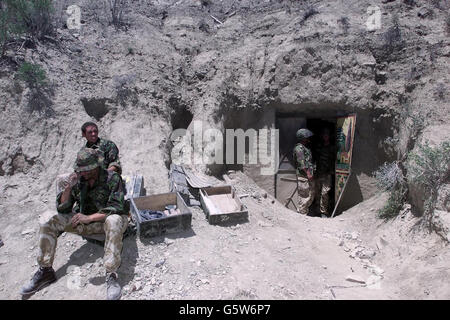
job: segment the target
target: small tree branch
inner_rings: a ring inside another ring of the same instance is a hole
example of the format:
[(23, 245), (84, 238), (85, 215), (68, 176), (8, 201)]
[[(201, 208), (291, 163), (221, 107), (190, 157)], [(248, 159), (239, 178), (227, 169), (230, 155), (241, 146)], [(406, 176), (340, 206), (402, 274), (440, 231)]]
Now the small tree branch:
[(210, 15), (214, 20), (220, 24), (223, 24), (223, 22), (222, 22), (212, 15)]

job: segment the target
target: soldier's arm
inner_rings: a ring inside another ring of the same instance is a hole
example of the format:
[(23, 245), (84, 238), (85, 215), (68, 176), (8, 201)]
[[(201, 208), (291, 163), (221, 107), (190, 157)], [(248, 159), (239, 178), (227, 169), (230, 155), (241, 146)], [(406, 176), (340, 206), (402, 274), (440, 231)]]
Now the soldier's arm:
[(119, 150), (115, 144), (116, 143), (111, 142), (107, 154), (109, 165), (108, 170), (112, 170), (121, 174), (121, 170), (122, 170), (119, 157)]
[(304, 154), (301, 149), (296, 149), (295, 151), (295, 155), (297, 160), (297, 164), (299, 169), (305, 172), (305, 173), (308, 177), (308, 168), (307, 168)]
[(307, 161), (306, 161), (304, 152), (302, 150), (298, 149), (297, 151), (296, 149), (296, 153), (298, 164), (299, 169), (303, 171), (309, 180), (311, 180), (313, 177), (313, 173), (312, 171), (307, 164)]
[(127, 214), (124, 209), (125, 205), (124, 194), (123, 190), (122, 181), (117, 173), (114, 173), (110, 180), (107, 182), (111, 191), (106, 206), (95, 213), (90, 215), (85, 215), (80, 213), (75, 215), (72, 219), (72, 223), (73, 227), (74, 227), (80, 223), (87, 224), (94, 222), (99, 222), (105, 221), (107, 217), (111, 214)]
[(60, 199), (61, 204), (62, 203), (68, 202), (70, 199), (72, 187), (70, 186), (66, 187), (63, 191)]
[(56, 200), (56, 204), (57, 212), (60, 213), (70, 213), (75, 202), (75, 199), (72, 188), (71, 186), (67, 186), (66, 189), (58, 194)]
[(107, 182), (111, 191), (107, 202), (106, 206), (99, 211), (99, 213), (105, 214), (105, 218), (111, 214), (126, 214), (129, 212), (125, 212), (125, 208), (124, 189), (121, 178), (118, 173), (113, 173), (113, 175), (109, 181)]

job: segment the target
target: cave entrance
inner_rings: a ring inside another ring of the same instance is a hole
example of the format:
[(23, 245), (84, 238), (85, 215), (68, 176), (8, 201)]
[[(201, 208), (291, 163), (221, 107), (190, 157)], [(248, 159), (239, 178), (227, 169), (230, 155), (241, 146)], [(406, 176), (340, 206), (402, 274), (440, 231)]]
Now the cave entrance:
[[(328, 162), (331, 169), (331, 189), (329, 193), (329, 202), (328, 215), (330, 216), (334, 213), (338, 206), (341, 195), (345, 192), (346, 183), (350, 175), (351, 165), (351, 159), (355, 130), (356, 115), (337, 117), (311, 118), (293, 114), (276, 114), (276, 127), (279, 131), (279, 166), (274, 178), (274, 196), (282, 203), (286, 205), (290, 209), (296, 211), (296, 207), (298, 200), (295, 164), (293, 154), (293, 150), (297, 142), (296, 137), (296, 131), (302, 128), (307, 128), (315, 134), (312, 138), (310, 147), (312, 151), (313, 161), (317, 164), (320, 156), (319, 147), (322, 143), (321, 133), (326, 129), (329, 133), (329, 142), (333, 151), (331, 156)], [(311, 207), (309, 215), (314, 216), (320, 216), (320, 197), (318, 192)]]
[(185, 106), (178, 106), (176, 109), (172, 110), (172, 112), (170, 118), (171, 124), (173, 129), (187, 129), (193, 119), (193, 115), (191, 111)]
[[(284, 173), (284, 177), (277, 174), (262, 174), (261, 168), (268, 166), (260, 162), (251, 165), (246, 158), (243, 164), (231, 165), (226, 165), (224, 169), (240, 170), (252, 179), (257, 185), (282, 203), (283, 196), (282, 192), (288, 194), (289, 190), (283, 191), (280, 183), (290, 182), (285, 179), (280, 181), (281, 177), (295, 179), (295, 172), (292, 162), (292, 150), (296, 143), (295, 132), (302, 127), (310, 128), (317, 136), (317, 130), (325, 124), (332, 128), (333, 140), (337, 147), (337, 128), (347, 128), (339, 130), (339, 134), (348, 133), (348, 128), (352, 127), (353, 138), (351, 158), (344, 152), (339, 155), (346, 159), (351, 159), (351, 173), (345, 181), (346, 186), (338, 205), (335, 216), (363, 201), (368, 200), (379, 192), (373, 173), (384, 163), (394, 161), (397, 157), (396, 153), (392, 153), (385, 143), (386, 137), (392, 137), (394, 133), (393, 117), (386, 117), (384, 111), (372, 108), (364, 109), (358, 109), (348, 105), (323, 102), (319, 104), (282, 104), (278, 103), (270, 104), (258, 109), (245, 108), (237, 110), (227, 110), (223, 117), (224, 128), (234, 129), (241, 128), (245, 131), (249, 129), (279, 129), (279, 161), (285, 154), (287, 158), (280, 161), (278, 173)], [(336, 192), (336, 176), (333, 189), (330, 194), (333, 202), (337, 202)], [(348, 116), (357, 113), (357, 121), (350, 121)], [(348, 146), (348, 140), (344, 141), (341, 136), (340, 146)], [(292, 170), (291, 176), (282, 170)], [(275, 165), (275, 172), (279, 166)], [(284, 195), (284, 199), (290, 195)]]

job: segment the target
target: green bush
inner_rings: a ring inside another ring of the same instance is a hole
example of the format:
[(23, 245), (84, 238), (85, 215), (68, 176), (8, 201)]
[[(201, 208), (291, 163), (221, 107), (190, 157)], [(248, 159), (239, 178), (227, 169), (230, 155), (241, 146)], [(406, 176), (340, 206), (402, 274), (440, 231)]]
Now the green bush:
[(26, 1), (28, 4), (24, 7), (23, 16), (27, 32), (34, 39), (43, 39), (47, 35), (51, 34), (53, 30), (52, 19), (52, 15), (54, 11), (52, 0), (33, 0), (31, 1)]
[(406, 199), (406, 193), (407, 189), (404, 185), (400, 185), (398, 188), (394, 189), (389, 192), (389, 197), (386, 204), (382, 208), (378, 210), (378, 216), (383, 219), (390, 219), (396, 217), (399, 213), (401, 209), (402, 209)]
[(440, 186), (449, 178), (450, 168), (450, 141), (446, 141), (435, 147), (431, 147), (428, 141), (426, 141), (419, 145), (415, 151), (411, 151), (408, 155), (407, 169), (409, 181), (419, 185), (423, 186), (427, 196), (427, 199), (424, 204), (424, 217), (431, 230), (432, 226), (433, 213), (435, 208), (438, 194), (437, 193)]
[(54, 10), (53, 5), (51, 0), (0, 0), (0, 36), (1, 56), (4, 56), (8, 42), (18, 40), (21, 36), (26, 35), (33, 41), (41, 40), (47, 35), (51, 34), (53, 30), (52, 15)]
[(47, 82), (45, 70), (39, 65), (25, 62), (19, 67), (18, 74), (18, 78), (26, 83), (30, 89), (41, 89), (47, 86), (48, 82)]
[(379, 217), (385, 219), (389, 219), (397, 216), (404, 204), (406, 200), (407, 190), (405, 179), (402, 171), (400, 167), (398, 162), (388, 164), (386, 163), (381, 166), (374, 174), (379, 188), (389, 193), (389, 197), (387, 202), (385, 206), (378, 210)]
[(7, 13), (0, 9), (0, 57), (3, 57), (5, 53), (6, 48), (6, 44), (8, 40), (9, 33), (8, 26), (8, 17)]
[[(415, 142), (422, 132), (425, 127), (429, 125), (431, 121), (436, 115), (436, 111), (433, 109), (428, 110), (425, 108), (418, 106), (414, 108), (414, 107), (409, 104), (402, 104), (401, 107), (394, 116), (395, 126), (399, 128), (401, 127), (405, 130), (408, 137), (408, 145), (413, 146)], [(396, 142), (394, 141), (385, 141), (385, 143), (389, 144), (389, 142)], [(399, 136), (393, 139), (398, 140)]]
[(7, 46), (8, 42), (17, 38), (21, 36), (25, 30), (23, 23), (17, 22), (21, 20), (17, 18), (16, 10), (8, 4), (12, 1), (8, 1), (0, 2), (0, 51), (0, 58), (4, 56)]
[(28, 96), (28, 108), (31, 112), (36, 111), (49, 115), (53, 114), (54, 112), (52, 108), (53, 103), (51, 98), (54, 94), (54, 89), (52, 84), (48, 80), (44, 69), (40, 65), (24, 62), (19, 68), (17, 74), (17, 78), (25, 82), (30, 89)]

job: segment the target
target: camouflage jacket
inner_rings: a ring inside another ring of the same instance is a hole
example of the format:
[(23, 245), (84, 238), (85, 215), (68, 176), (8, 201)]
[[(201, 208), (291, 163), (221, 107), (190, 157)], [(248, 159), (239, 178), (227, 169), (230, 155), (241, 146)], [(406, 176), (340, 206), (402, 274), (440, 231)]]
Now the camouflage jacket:
[(84, 204), (84, 212), (81, 213), (88, 215), (99, 212), (107, 215), (114, 214), (127, 214), (128, 212), (124, 198), (124, 189), (122, 180), (119, 174), (112, 171), (108, 171), (104, 169), (100, 169), (98, 178), (93, 186), (82, 184), (79, 183), (72, 188), (69, 200), (63, 203), (61, 201), (62, 191), (57, 195), (56, 204), (58, 213), (68, 213), (72, 212), (79, 213), (80, 211), (80, 201), (82, 189), (86, 187), (86, 192)]
[(298, 175), (304, 176), (305, 174), (304, 169), (309, 169), (313, 172), (314, 168), (311, 150), (299, 142), (295, 147), (293, 152), (293, 156), (296, 164), (297, 174)]
[(95, 143), (91, 143), (87, 142), (85, 147), (95, 149), (99, 151), (99, 157), (103, 162), (103, 168), (106, 169), (113, 165), (118, 168), (118, 173), (121, 174), (122, 170), (119, 158), (119, 150), (114, 142), (104, 139), (98, 138)]

